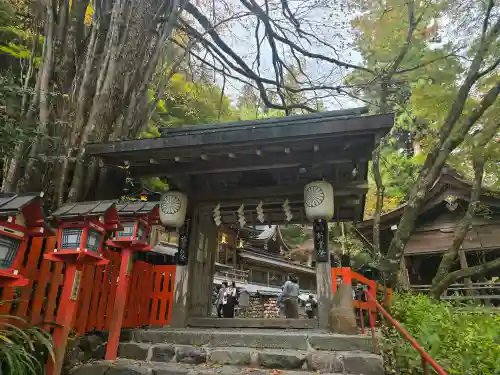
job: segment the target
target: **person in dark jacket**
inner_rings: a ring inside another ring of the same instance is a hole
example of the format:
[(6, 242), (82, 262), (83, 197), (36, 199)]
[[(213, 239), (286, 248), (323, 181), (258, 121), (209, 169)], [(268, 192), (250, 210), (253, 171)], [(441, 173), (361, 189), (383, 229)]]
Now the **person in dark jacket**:
[(223, 314), (224, 318), (234, 318), (235, 308), (235, 307), (237, 303), (237, 291), (235, 282), (232, 282), (232, 283), (231, 287), (226, 288), (225, 293), (224, 291), (223, 306)]
[(315, 313), (317, 308), (317, 304), (315, 300), (314, 299), (313, 295), (309, 295), (309, 297), (307, 301), (305, 303), (305, 311), (309, 319), (313, 319), (315, 317)]

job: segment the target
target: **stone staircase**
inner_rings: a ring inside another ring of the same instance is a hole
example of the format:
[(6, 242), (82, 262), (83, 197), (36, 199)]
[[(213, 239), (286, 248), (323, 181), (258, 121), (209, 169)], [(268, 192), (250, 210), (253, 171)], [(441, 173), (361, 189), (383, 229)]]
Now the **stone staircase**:
[(316, 329), (303, 330), (263, 329), (205, 329), (201, 328), (168, 329), (135, 330), (123, 333), (119, 351), (119, 360), (112, 362), (103, 361), (91, 363), (77, 369), (72, 375), (255, 375), (296, 375), (319, 374), (384, 375), (383, 365), (381, 356), (371, 353), (371, 338), (364, 336), (351, 336), (326, 333)]

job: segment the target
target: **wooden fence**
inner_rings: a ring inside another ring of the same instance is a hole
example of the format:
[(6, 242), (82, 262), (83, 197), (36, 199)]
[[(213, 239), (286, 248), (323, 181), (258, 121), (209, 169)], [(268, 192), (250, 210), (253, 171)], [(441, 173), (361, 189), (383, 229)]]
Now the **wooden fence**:
[[(45, 260), (43, 254), (54, 249), (56, 242), (56, 237), (30, 238), (19, 272), (30, 280), (27, 286), (19, 288), (0, 288), (0, 314), (12, 314), (24, 318), (32, 324), (46, 324), (48, 329), (56, 319), (65, 271), (62, 263)], [(152, 265), (142, 261), (135, 261), (130, 276), (130, 283), (123, 327), (130, 328), (149, 326), (163, 326), (169, 324), (171, 314), (176, 266), (169, 265)], [(105, 266), (84, 266), (78, 301), (78, 310), (72, 326), (79, 335), (94, 331), (108, 331), (117, 285), (117, 281), (120, 264), (120, 254), (106, 248), (105, 256), (110, 262)]]

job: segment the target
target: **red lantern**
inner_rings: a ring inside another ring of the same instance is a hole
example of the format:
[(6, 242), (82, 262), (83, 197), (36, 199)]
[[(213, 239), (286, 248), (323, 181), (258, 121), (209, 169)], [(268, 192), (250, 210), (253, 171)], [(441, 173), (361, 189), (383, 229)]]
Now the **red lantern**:
[(70, 264), (87, 264), (104, 265), (108, 262), (103, 256), (103, 248), (106, 232), (114, 231), (117, 229), (121, 229), (114, 201), (105, 201), (101, 202), (88, 202), (69, 204), (63, 206), (57, 210), (52, 214), (53, 220), (58, 226), (57, 239), (57, 248), (52, 252), (45, 255), (45, 258), (54, 261), (61, 261)]
[(117, 204), (117, 209), (122, 229), (114, 232), (113, 237), (107, 241), (107, 245), (111, 247), (120, 248), (131, 247), (135, 251), (147, 251), (151, 250), (149, 243), (149, 236), (152, 225), (159, 224), (159, 202), (130, 202), (126, 203)]
[(52, 231), (50, 227), (46, 224), (43, 210), (42, 193), (38, 194), (25, 194), (19, 195), (12, 193), (4, 193), (0, 195), (0, 287), (18, 287), (27, 285), (28, 281), (19, 274), (19, 270), (25, 252), (29, 237), (40, 236)]
[(152, 249), (149, 243), (149, 236), (151, 225), (159, 224), (159, 202), (131, 202), (127, 203), (117, 204), (117, 209), (123, 229), (115, 232), (113, 238), (107, 241), (107, 245), (119, 249), (121, 254), (121, 263), (119, 273), (118, 282), (110, 326), (105, 359), (110, 360), (116, 359), (128, 288), (130, 272), (133, 260), (133, 253), (136, 251), (148, 251)]
[(115, 231), (121, 229), (114, 201), (103, 201), (99, 202), (87, 202), (67, 204), (61, 207), (52, 214), (53, 221), (58, 225), (57, 240), (57, 248), (43, 257), (53, 261), (64, 262), (66, 266), (63, 287), (60, 299), (60, 305), (56, 319), (57, 326), (54, 330), (53, 337), (55, 349), (55, 362), (49, 361), (47, 367), (47, 374), (57, 375), (61, 374), (67, 343), (77, 306), (83, 265), (87, 264), (102, 265), (108, 263), (102, 253), (106, 232)]

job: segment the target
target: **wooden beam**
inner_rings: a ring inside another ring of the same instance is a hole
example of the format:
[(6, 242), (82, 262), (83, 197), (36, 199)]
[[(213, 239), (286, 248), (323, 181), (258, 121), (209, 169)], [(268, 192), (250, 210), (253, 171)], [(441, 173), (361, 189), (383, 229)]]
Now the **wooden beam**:
[(369, 148), (368, 144), (361, 144), (359, 149), (349, 149), (346, 151), (340, 151), (332, 149), (321, 152), (316, 152), (282, 153), (274, 155), (265, 154), (257, 155), (258, 154), (234, 158), (223, 157), (216, 159), (207, 160), (206, 155), (203, 164), (198, 160), (192, 163), (173, 163), (163, 164), (158, 160), (160, 164), (139, 166), (130, 166), (130, 172), (133, 176), (150, 177), (166, 177), (180, 175), (197, 175), (261, 170), (308, 167), (333, 165), (337, 164), (352, 163), (354, 159), (358, 162), (367, 162), (369, 158), (364, 155)]
[[(196, 191), (197, 198), (200, 203), (213, 202), (240, 201), (244, 199), (265, 200), (272, 198), (280, 197), (292, 199), (291, 197), (303, 195), (304, 183), (290, 185), (269, 186), (252, 188), (234, 188), (226, 190), (204, 191)], [(356, 181), (348, 183), (332, 183), (334, 194), (336, 196), (362, 195), (367, 193), (368, 187), (368, 181)]]

